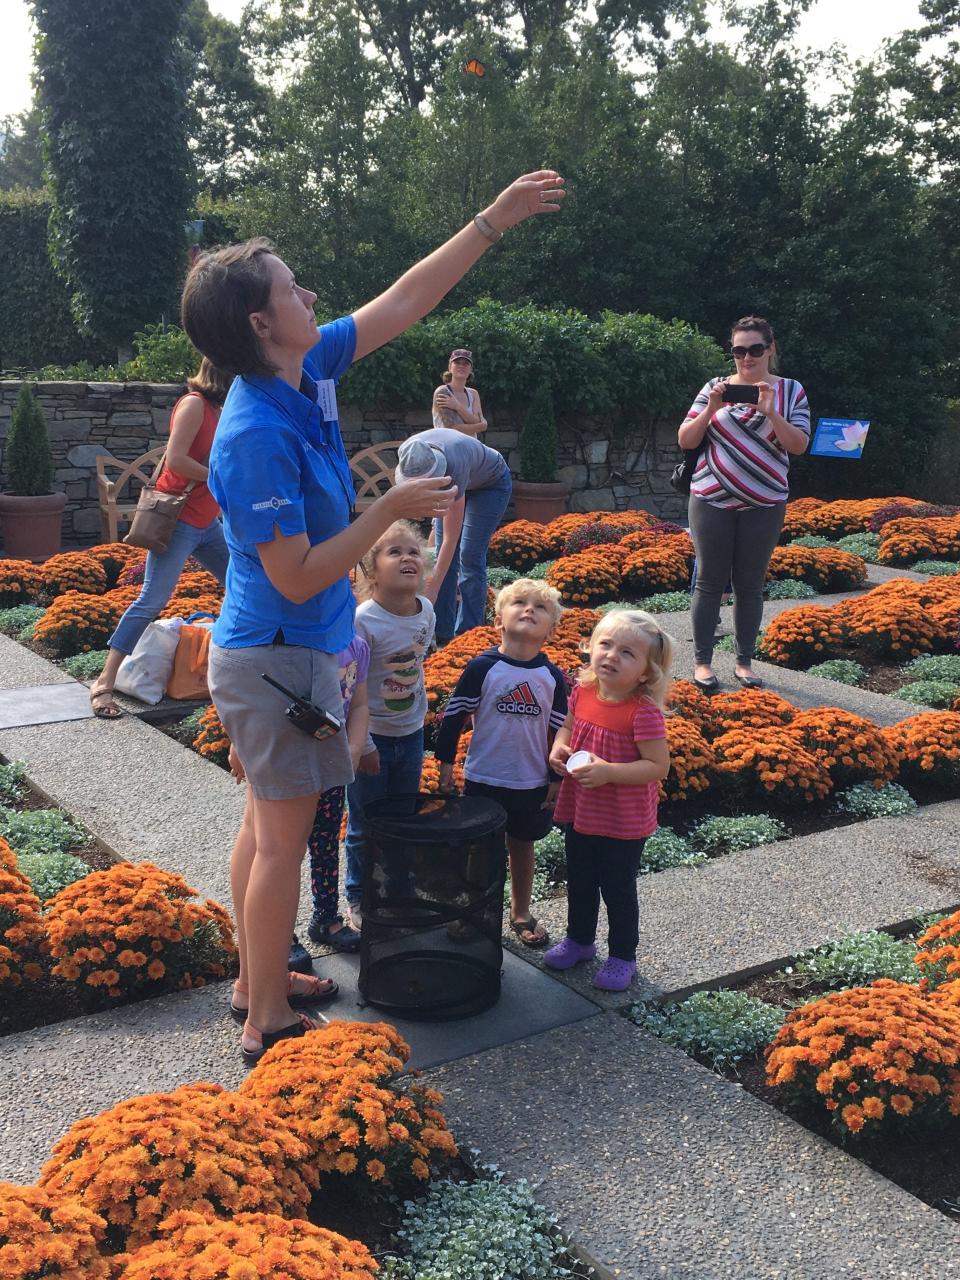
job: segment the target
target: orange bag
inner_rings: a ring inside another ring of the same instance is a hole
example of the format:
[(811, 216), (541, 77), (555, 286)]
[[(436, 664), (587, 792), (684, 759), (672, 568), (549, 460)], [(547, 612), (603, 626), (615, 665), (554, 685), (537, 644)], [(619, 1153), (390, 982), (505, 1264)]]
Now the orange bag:
[(181, 700), (209, 699), (207, 678), (208, 655), (212, 629), (206, 625), (191, 625), (189, 620), (180, 630), (172, 674), (166, 689), (167, 696)]

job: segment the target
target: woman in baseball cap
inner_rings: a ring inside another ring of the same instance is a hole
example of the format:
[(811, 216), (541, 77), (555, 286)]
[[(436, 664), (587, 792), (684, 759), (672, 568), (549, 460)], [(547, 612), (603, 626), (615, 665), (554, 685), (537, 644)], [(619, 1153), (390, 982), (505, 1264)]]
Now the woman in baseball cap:
[[(444, 642), (484, 622), (487, 585), (487, 552), (490, 539), (499, 524), (511, 496), (512, 480), (505, 460), (499, 452), (482, 444), (475, 436), (464, 431), (438, 427), (417, 433), (403, 442), (398, 451), (397, 481), (449, 476), (458, 494), (445, 513), (434, 521), (437, 555), (434, 571), (423, 592), (435, 604), (437, 640)], [(457, 607), (458, 586), (461, 601)]]
[(473, 356), (469, 349), (460, 348), (452, 350), (447, 369), (442, 376), (442, 383), (434, 392), (432, 406), (433, 425), (462, 431), (476, 436), (487, 429), (487, 421), (483, 415), (479, 394), (475, 388), (466, 385), (473, 374)]

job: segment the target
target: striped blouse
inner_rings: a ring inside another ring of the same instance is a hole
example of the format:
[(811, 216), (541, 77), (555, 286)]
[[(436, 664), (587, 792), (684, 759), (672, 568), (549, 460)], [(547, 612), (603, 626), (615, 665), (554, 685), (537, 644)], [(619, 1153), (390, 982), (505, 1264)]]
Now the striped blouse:
[[(749, 404), (723, 404), (712, 418), (705, 437), (706, 446), (700, 455), (691, 484), (690, 494), (720, 507), (735, 509), (772, 506), (787, 501), (789, 456), (778, 440), (765, 415)], [(800, 383), (793, 379), (779, 379), (776, 390), (776, 408), (782, 417), (810, 436), (810, 412), (806, 394)], [(697, 417), (706, 406), (711, 389), (719, 379), (713, 378), (705, 384), (687, 414), (687, 420)]]
[[(594, 687), (578, 685), (571, 692), (569, 706), (573, 722), (570, 741), (572, 751), (587, 750), (608, 763), (631, 763), (639, 758), (637, 743), (666, 738), (663, 713), (643, 695), (614, 703), (602, 702)], [(642, 839), (656, 831), (659, 784), (655, 782), (635, 785), (610, 783), (596, 788), (586, 788), (567, 773), (561, 783), (554, 819), (558, 824), (570, 822), (576, 832), (625, 840)]]

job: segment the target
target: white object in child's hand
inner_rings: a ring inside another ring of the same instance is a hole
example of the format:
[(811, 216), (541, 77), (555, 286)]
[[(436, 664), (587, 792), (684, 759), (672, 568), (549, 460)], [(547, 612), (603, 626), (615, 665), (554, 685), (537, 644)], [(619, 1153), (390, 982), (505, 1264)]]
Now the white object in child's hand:
[(586, 766), (592, 763), (594, 759), (593, 755), (589, 751), (583, 750), (578, 750), (570, 755), (566, 762), (566, 767), (568, 771)]

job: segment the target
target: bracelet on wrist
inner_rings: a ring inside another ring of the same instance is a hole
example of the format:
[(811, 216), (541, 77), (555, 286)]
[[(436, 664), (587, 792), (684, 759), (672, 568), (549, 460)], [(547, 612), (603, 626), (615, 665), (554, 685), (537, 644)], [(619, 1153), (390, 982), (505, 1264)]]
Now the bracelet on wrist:
[(498, 242), (502, 237), (503, 233), (496, 230), (482, 213), (477, 213), (474, 217), (473, 222), (477, 229), (486, 239), (492, 243)]

